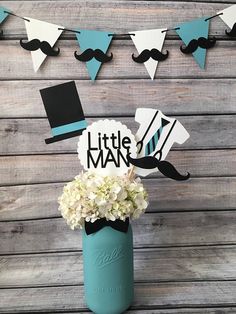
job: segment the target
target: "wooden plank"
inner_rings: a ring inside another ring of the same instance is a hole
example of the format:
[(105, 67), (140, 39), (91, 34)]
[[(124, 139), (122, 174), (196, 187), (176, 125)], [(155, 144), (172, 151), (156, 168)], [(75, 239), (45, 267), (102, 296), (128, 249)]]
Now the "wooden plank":
[[(53, 155), (42, 155), (4, 156), (0, 157), (0, 171), (1, 175), (0, 180), (0, 186), (9, 185), (27, 184), (63, 182), (72, 180), (82, 169), (77, 154), (57, 154)], [(168, 156), (168, 160), (176, 166), (180, 172), (185, 173), (187, 169), (191, 174), (191, 178), (198, 177), (221, 176), (236, 176), (236, 149), (230, 150), (209, 150), (171, 151)], [(164, 177), (158, 171), (149, 177)]]
[[(61, 49), (60, 57), (56, 58), (48, 57), (37, 73), (34, 73), (30, 52), (21, 48), (19, 44), (19, 40), (5, 40), (1, 42), (1, 55), (0, 66), (1, 68), (0, 79), (14, 80), (19, 79), (61, 79), (65, 80), (72, 79), (89, 79), (85, 64), (76, 60), (73, 55), (74, 51), (79, 49), (76, 40), (71, 40), (59, 41), (58, 45)], [(187, 56), (181, 53), (179, 48), (181, 44), (180, 40), (166, 41), (164, 48), (170, 51), (170, 56), (166, 61), (159, 64), (156, 77), (161, 78), (226, 78), (235, 78), (236, 62), (236, 56), (233, 52), (235, 47), (235, 42), (231, 41), (218, 41), (216, 47), (208, 51), (206, 71), (204, 71), (199, 67), (192, 56)], [(108, 64), (104, 64), (99, 73), (98, 80), (105, 79), (123, 79), (127, 78), (138, 79), (149, 79), (149, 76), (143, 64), (134, 63), (131, 57), (137, 51), (131, 41), (119, 40), (121, 41), (114, 41), (110, 49), (114, 55), (112, 62)], [(150, 84), (157, 85), (156, 81), (150, 81)], [(90, 82), (91, 86), (94, 83)]]
[[(109, 80), (97, 81), (95, 85), (86, 80), (77, 80), (76, 83), (85, 114), (87, 116), (120, 116), (120, 113), (129, 116), (135, 113), (136, 108), (141, 107), (151, 108), (158, 103), (158, 109), (167, 114), (236, 114), (236, 79), (209, 79), (205, 80), (197, 79), (160, 79), (156, 78), (155, 84), (143, 79), (131, 80)], [(45, 117), (46, 115), (39, 92), (40, 89), (66, 82), (62, 80), (54, 80), (50, 81), (42, 80), (24, 80), (22, 81), (2, 81), (0, 86), (1, 104), (0, 118), (35, 117)], [(96, 104), (96, 113), (94, 108)]]
[[(126, 33), (133, 30), (174, 27), (178, 24), (195, 18), (199, 18), (203, 16), (203, 11), (206, 16), (212, 16), (218, 11), (230, 6), (224, 3), (203, 3), (167, 1), (134, 1), (79, 1), (74, 6), (74, 1), (57, 1), (23, 1), (16, 1), (12, 2), (6, 1), (1, 1), (2, 5), (7, 7), (17, 14), (43, 20), (60, 25), (65, 25), (70, 28), (78, 28), (82, 26), (83, 29), (91, 29), (106, 30), (117, 33)], [(24, 23), (19, 19), (9, 18), (4, 25), (5, 35), (19, 36), (25, 34)], [(215, 19), (211, 27), (211, 34), (216, 35), (223, 35), (225, 27), (219, 19)], [(142, 25), (140, 27), (140, 21), (142, 21)]]
[[(147, 212), (153, 212), (201, 210), (213, 210), (236, 209), (236, 178), (192, 178), (189, 182), (183, 183), (176, 182), (164, 178), (143, 180), (144, 184), (149, 194), (149, 199), (150, 203)], [(1, 200), (0, 209), (0, 221), (45, 218), (56, 217), (60, 217), (57, 200), (62, 191), (63, 187), (65, 183), (55, 183), (51, 184), (41, 184), (0, 187)]]
[[(225, 4), (229, 3), (236, 3), (236, 1), (234, 0), (189, 0), (189, 2), (194, 2), (192, 3), (198, 2), (205, 3), (203, 2), (210, 3), (221, 3), (221, 2)], [(186, 2), (186, 0), (165, 0), (168, 2)], [(26, 0), (24, 1), (38, 2), (38, 0)], [(12, 1), (16, 1), (14, 0), (4, 0), (7, 1), (9, 3)], [(123, 2), (125, 1), (127, 2), (132, 1), (134, 0), (123, 0)], [(159, 2), (159, 0), (152, 0), (152, 2)], [(110, 2), (115, 2), (118, 0), (110, 0)], [(104, 0), (98, 0), (96, 1), (104, 2)], [(64, 0), (57, 0), (58, 2), (61, 1), (66, 1)], [(88, 0), (88, 2), (90, 1), (94, 2), (92, 0)], [(47, 0), (40, 0), (43, 1), (49, 1)], [(72, 1), (70, 0), (65, 0), (68, 1)]]
[[(190, 281), (221, 280), (236, 280), (236, 247), (232, 246), (220, 247), (203, 247), (185, 248), (141, 249), (134, 251), (134, 273), (136, 282)], [(16, 255), (0, 256), (1, 271), (0, 274), (0, 288), (48, 286), (69, 285), (77, 285), (83, 283), (83, 261), (81, 252), (74, 252), (72, 253), (60, 253), (25, 255)]]
[[(234, 0), (191, 0), (188, 2), (198, 2), (205, 3), (203, 2), (209, 3), (213, 2), (214, 3), (221, 3), (221, 2), (225, 4), (230, 3), (236, 3), (236, 1)], [(168, 1), (171, 2), (187, 2), (183, 0), (166, 0), (168, 3)], [(35, 2), (37, 1), (38, 3), (38, 0), (24, 0), (27, 1)], [(151, 0), (154, 2), (159, 2), (159, 0)], [(132, 0), (125, 0), (124, 1), (128, 2), (130, 1), (134, 1)], [(116, 0), (112, 0), (109, 2), (116, 2)], [(97, 0), (102, 2), (105, 0)], [(9, 1), (16, 1), (14, 0), (6, 0)], [(49, 1), (47, 0), (40, 0), (43, 1)], [(63, 0), (57, 0), (60, 1), (65, 1)], [(93, 0), (89, 0), (87, 1), (91, 1)]]
[[(138, 310), (134, 310), (126, 311), (125, 314), (181, 314), (187, 314), (185, 313), (192, 314), (235, 314), (236, 308), (232, 307), (223, 307), (219, 306), (216, 308), (204, 308), (206, 307), (200, 308), (184, 308), (178, 309), (180, 308), (174, 309), (154, 309), (150, 310), (146, 309)], [(84, 314), (91, 314), (91, 312), (83, 311)], [(75, 314), (81, 314), (81, 312), (72, 312)], [(49, 313), (53, 314), (57, 314), (59, 313), (51, 312)], [(62, 312), (65, 314), (70, 314), (71, 312), (70, 313)]]
[[(137, 284), (135, 287), (135, 296), (132, 308), (147, 308), (154, 307), (160, 308), (169, 307), (169, 308), (198, 306), (200, 304), (203, 306), (231, 306), (235, 305), (236, 291), (236, 281), (222, 282), (197, 282), (169, 283), (147, 284)], [(83, 286), (66, 286), (64, 287), (57, 287), (10, 289), (0, 289), (1, 308), (0, 312), (4, 313), (11, 312), (15, 312), (19, 313), (23, 312), (54, 311), (68, 310), (73, 311), (86, 309), (84, 301)]]
[[(220, 212), (194, 212), (188, 213), (184, 212), (170, 213), (147, 213), (137, 220), (133, 222), (134, 236), (134, 247), (151, 247), (176, 246), (184, 246), (218, 244), (236, 244), (235, 223), (235, 219), (236, 215), (235, 211), (222, 211)], [(53, 219), (31, 220), (24, 221), (0, 222), (0, 251), (2, 254), (15, 253), (38, 252), (65, 251), (76, 250), (81, 249), (81, 231), (72, 231), (66, 224), (62, 217)]]
[[(212, 3), (219, 3), (230, 4), (227, 6), (229, 6), (236, 3), (236, 1), (234, 0), (190, 0), (190, 2), (198, 2), (205, 3), (203, 2)], [(182, 2), (185, 0), (173, 0), (176, 2)], [(133, 1), (131, 0), (125, 0), (128, 1)], [(152, 0), (155, 1), (159, 1), (157, 0)], [(38, 0), (34, 0), (32, 1), (36, 1)], [(9, 0), (11, 1), (13, 0)], [(168, 1), (170, 0), (166, 0)]]
[[(0, 126), (0, 134), (2, 138), (0, 145), (0, 155), (17, 154), (54, 153), (71, 152), (75, 153), (77, 149), (78, 136), (67, 140), (54, 143), (50, 145), (45, 144), (44, 139), (52, 136), (48, 120), (46, 119), (2, 119)], [(219, 149), (224, 148), (235, 148), (236, 128), (235, 129), (236, 119), (236, 115), (227, 115), (217, 116), (209, 115), (207, 116), (179, 116), (178, 119), (190, 133), (190, 139), (180, 146), (178, 145), (174, 145), (175, 148), (182, 149), (200, 149), (215, 148)], [(133, 118), (119, 118), (115, 119), (125, 124), (135, 133), (138, 127), (138, 125)], [(88, 123), (99, 120), (97, 118), (95, 119), (88, 119)]]
[[(179, 313), (184, 314), (188, 313), (191, 314), (235, 314), (236, 310), (236, 308), (230, 307), (231, 308), (218, 307), (216, 308), (187, 308), (189, 309), (184, 308), (178, 309), (180, 308), (174, 309), (169, 309), (161, 310), (163, 309), (157, 310), (158, 309), (148, 310), (143, 309), (141, 310), (136, 310), (128, 311), (125, 313), (130, 314), (181, 314)], [(157, 0), (153, 0), (155, 1)]]

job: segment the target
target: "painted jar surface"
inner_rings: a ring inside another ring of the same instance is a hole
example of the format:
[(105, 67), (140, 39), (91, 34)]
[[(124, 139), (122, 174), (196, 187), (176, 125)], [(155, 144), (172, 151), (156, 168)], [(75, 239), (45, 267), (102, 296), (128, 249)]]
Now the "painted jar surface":
[(130, 224), (127, 233), (122, 232), (115, 230), (109, 226), (107, 226), (96, 232), (88, 236), (83, 229), (83, 250), (84, 284), (86, 303), (90, 310), (97, 314), (119, 314), (124, 312), (132, 304), (134, 292), (133, 275), (133, 240), (131, 224)]

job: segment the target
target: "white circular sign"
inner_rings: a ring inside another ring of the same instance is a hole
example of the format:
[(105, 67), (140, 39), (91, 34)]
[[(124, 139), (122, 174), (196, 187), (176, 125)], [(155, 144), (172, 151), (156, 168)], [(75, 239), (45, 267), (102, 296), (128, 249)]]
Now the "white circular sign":
[(102, 175), (121, 175), (126, 173), (132, 165), (127, 160), (127, 155), (130, 154), (135, 157), (137, 152), (135, 137), (127, 127), (123, 124), (114, 120), (107, 120), (100, 120), (93, 123), (85, 129), (79, 139), (77, 152), (81, 163), (85, 170), (93, 170)]

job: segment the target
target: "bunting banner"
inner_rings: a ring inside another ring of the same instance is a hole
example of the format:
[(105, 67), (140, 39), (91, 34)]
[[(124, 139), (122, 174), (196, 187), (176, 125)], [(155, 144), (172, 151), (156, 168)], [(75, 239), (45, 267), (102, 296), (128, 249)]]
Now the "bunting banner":
[[(183, 23), (173, 28), (165, 28), (146, 30), (134, 31), (122, 34), (117, 34), (104, 31), (77, 29), (79, 30), (72, 29), (31, 18), (24, 17), (16, 14), (0, 5), (0, 24), (10, 15), (25, 20), (25, 26), (28, 37), (28, 41), (20, 40), (21, 47), (31, 52), (34, 71), (37, 72), (47, 56), (58, 56), (60, 52), (60, 48), (54, 48), (55, 44), (63, 31), (67, 31), (75, 33), (80, 48), (79, 51), (74, 51), (74, 57), (81, 62), (85, 62), (91, 80), (95, 80), (103, 63), (109, 63), (113, 58), (113, 54), (107, 52), (114, 37), (122, 39), (125, 36), (130, 36), (137, 50), (137, 53), (133, 53), (130, 57), (131, 62), (139, 63), (143, 63), (151, 79), (154, 79), (157, 68), (159, 62), (164, 61), (170, 56), (168, 51), (162, 51), (167, 32), (175, 30), (184, 43), (180, 48), (181, 52), (187, 55), (191, 53), (200, 68), (205, 69), (207, 50), (214, 47), (216, 43), (216, 38), (209, 38), (209, 30), (210, 22), (213, 18), (220, 17), (223, 21), (231, 29), (226, 31), (227, 37), (236, 38), (236, 4), (223, 10), (212, 16), (201, 18)], [(3, 39), (2, 34), (0, 30), (1, 39)]]
[(230, 32), (226, 31), (226, 34), (230, 37), (236, 37), (236, 5), (233, 5), (217, 13), (224, 22), (225, 24), (229, 26), (231, 30)]
[(35, 19), (25, 17), (25, 25), (27, 33), (28, 38), (28, 42), (20, 41), (22, 47), (27, 50), (31, 51), (32, 60), (33, 64), (34, 71), (37, 72), (40, 67), (48, 55), (49, 56), (56, 56), (60, 53), (60, 49), (54, 50), (53, 47), (56, 42), (63, 31), (64, 27)]
[(167, 59), (168, 55), (168, 50), (166, 53), (162, 53), (162, 49), (166, 35), (166, 29), (152, 29), (154, 30), (149, 30), (129, 32), (131, 36), (133, 42), (139, 54), (136, 58), (133, 53), (132, 58), (136, 63), (144, 63), (147, 71), (153, 81), (156, 71), (157, 67), (159, 61), (163, 61)]
[(212, 40), (208, 39), (209, 27), (210, 21), (207, 17), (202, 18), (181, 24), (176, 27), (176, 31), (186, 46), (186, 47), (181, 46), (180, 49), (184, 54), (192, 54), (199, 66), (203, 69), (205, 68), (206, 53), (206, 49), (212, 48), (215, 44), (215, 39)]
[(84, 62), (86, 62), (87, 69), (90, 76), (92, 80), (95, 80), (98, 73), (102, 64), (111, 61), (113, 56), (111, 52), (110, 56), (106, 54), (107, 52), (113, 37), (113, 34), (106, 32), (90, 30), (83, 30), (77, 29), (76, 36), (82, 53), (80, 55), (75, 51), (74, 55), (77, 60)]

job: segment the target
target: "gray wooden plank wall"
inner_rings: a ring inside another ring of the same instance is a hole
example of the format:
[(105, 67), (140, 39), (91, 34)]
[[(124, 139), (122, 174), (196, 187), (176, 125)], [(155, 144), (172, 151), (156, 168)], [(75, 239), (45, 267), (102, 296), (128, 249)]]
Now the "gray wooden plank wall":
[[(19, 47), (19, 39), (26, 37), (24, 24), (20, 19), (9, 18), (4, 25), (4, 39), (0, 43), (0, 93), (1, 97), (0, 112), (0, 289), (0, 313), (54, 313), (88, 313), (83, 298), (83, 282), (80, 232), (73, 232), (66, 226), (57, 209), (57, 198), (61, 191), (64, 183), (70, 180), (81, 170), (76, 153), (76, 138), (46, 146), (43, 140), (51, 134), (39, 94), (39, 89), (72, 79), (76, 82), (86, 115), (92, 121), (105, 116), (117, 118), (124, 122), (135, 132), (137, 127), (133, 119), (136, 108), (141, 106), (158, 108), (167, 114), (175, 116), (184, 124), (191, 134), (191, 139), (182, 146), (175, 146), (169, 157), (181, 171), (191, 171), (192, 177), (189, 182), (180, 183), (171, 181), (156, 174), (144, 180), (150, 195), (150, 205), (146, 214), (134, 224), (135, 286), (135, 301), (128, 314), (171, 314), (182, 313), (203, 314), (236, 313), (236, 100), (236, 43), (224, 36), (225, 26), (218, 17), (212, 23), (210, 33), (218, 38), (217, 47), (208, 52), (206, 72), (199, 69), (192, 58), (184, 56), (179, 51), (180, 41), (173, 31), (169, 33), (164, 47), (170, 51), (170, 59), (159, 65), (155, 81), (150, 80), (143, 65), (137, 65), (129, 59), (135, 48), (130, 40), (114, 40), (111, 47), (115, 60), (109, 65), (104, 65), (95, 84), (90, 81), (84, 65), (76, 63), (72, 55), (77, 46), (74, 36), (68, 33), (63, 34), (58, 44), (62, 50), (59, 58), (48, 58), (38, 73), (33, 72), (30, 54)], [(213, 15), (218, 11), (236, 2), (231, 0), (165, 1), (98, 0), (64, 1), (29, 1), (1, 1), (2, 4), (16, 13), (71, 27), (96, 28), (120, 33), (134, 30), (174, 26), (178, 23), (205, 15)]]

